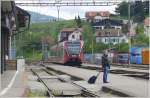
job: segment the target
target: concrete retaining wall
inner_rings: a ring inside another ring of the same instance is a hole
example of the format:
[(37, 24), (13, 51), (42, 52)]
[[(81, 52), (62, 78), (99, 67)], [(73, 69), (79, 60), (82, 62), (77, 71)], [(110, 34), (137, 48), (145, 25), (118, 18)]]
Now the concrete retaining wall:
[(24, 64), (25, 66), (25, 59), (17, 59), (17, 70), (21, 70), (23, 67)]
[(17, 66), (15, 65), (17, 65), (17, 61), (15, 60), (6, 60), (6, 70), (17, 70)]

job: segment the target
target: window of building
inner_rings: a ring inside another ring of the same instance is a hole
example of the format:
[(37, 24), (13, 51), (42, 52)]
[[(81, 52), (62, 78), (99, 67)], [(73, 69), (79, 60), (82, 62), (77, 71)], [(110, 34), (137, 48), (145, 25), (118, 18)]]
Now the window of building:
[(118, 37), (117, 42), (119, 42), (119, 38)]
[(100, 27), (95, 27), (96, 30), (100, 29), (98, 28)]
[(80, 34), (80, 40), (82, 40), (82, 36)]
[(115, 29), (115, 27), (111, 27), (111, 29)]
[(73, 40), (75, 37), (73, 34), (72, 36)]
[(122, 42), (125, 42), (125, 39), (122, 39)]
[(105, 37), (105, 42), (107, 42), (107, 39)]
[(115, 42), (117, 42), (117, 39), (115, 39)]
[(97, 19), (96, 18), (95, 22), (99, 22), (101, 20)]
[(62, 38), (63, 37), (66, 37), (66, 33), (61, 33)]
[(113, 41), (114, 42), (117, 40), (114, 38)]

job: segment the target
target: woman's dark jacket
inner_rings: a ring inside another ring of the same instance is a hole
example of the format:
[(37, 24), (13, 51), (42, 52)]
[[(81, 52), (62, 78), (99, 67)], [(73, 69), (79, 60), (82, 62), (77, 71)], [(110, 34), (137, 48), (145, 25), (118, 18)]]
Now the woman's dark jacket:
[(110, 67), (108, 59), (108, 57), (105, 53), (102, 57), (102, 66), (103, 68), (108, 67)]

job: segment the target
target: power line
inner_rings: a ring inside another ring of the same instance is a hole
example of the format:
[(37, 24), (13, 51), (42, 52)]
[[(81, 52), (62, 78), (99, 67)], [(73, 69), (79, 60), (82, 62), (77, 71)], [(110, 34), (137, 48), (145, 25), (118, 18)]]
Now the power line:
[(105, 0), (71, 0), (73, 1), (67, 0), (53, 0), (49, 1), (47, 0), (43, 0), (46, 2), (33, 2), (35, 3), (31, 2), (17, 2), (16, 0), (16, 4), (22, 6), (107, 6), (116, 5), (120, 3), (121, 3), (122, 0), (110, 0), (112, 1), (108, 0), (103, 1)]

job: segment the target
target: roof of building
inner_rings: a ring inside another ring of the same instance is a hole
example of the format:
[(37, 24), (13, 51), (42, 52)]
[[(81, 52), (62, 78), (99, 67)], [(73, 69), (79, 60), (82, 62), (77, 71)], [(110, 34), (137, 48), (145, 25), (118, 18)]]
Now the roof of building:
[(121, 26), (123, 23), (123, 21), (122, 20), (118, 20), (106, 19), (102, 19), (104, 20), (99, 20), (99, 22), (95, 22), (91, 25), (96, 26), (104, 26), (108, 25), (113, 26), (111, 25), (115, 26), (113, 25), (117, 26)]
[[(25, 27), (29, 29), (31, 16), (30, 13), (23, 9), (16, 6), (16, 13), (19, 20), (20, 21), (21, 21), (19, 25), (17, 26), (21, 27)], [(24, 24), (28, 24), (29, 25), (24, 25)], [(22, 22), (23, 22), (23, 23), (22, 24)]]
[[(103, 29), (105, 30), (100, 30), (95, 32), (94, 36), (97, 37), (118, 37), (119, 36), (120, 37), (124, 35), (121, 30), (118, 30), (112, 29), (108, 31), (109, 30)], [(109, 32), (110, 31), (112, 32)]]
[(109, 17), (110, 16), (110, 12), (108, 11), (88, 11), (90, 12), (86, 12), (85, 15), (87, 18), (92, 18), (96, 16)]
[(150, 22), (150, 17), (146, 17), (148, 18), (145, 18), (144, 23), (145, 26), (150, 26), (149, 22), (150, 24), (149, 20)]
[(28, 14), (30, 13), (25, 10), (17, 6), (16, 7), (17, 12), (28, 16), (30, 17), (32, 15)]
[(75, 31), (79, 31), (82, 32), (84, 30), (81, 28), (64, 28), (59, 32), (62, 32), (71, 33)]

